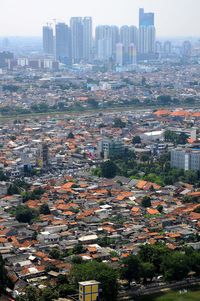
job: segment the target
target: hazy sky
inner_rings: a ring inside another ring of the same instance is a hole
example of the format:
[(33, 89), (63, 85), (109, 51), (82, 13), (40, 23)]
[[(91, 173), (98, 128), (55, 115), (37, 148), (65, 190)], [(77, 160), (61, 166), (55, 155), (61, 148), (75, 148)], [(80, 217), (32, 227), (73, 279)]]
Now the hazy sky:
[(19, 36), (26, 35), (37, 36), (41, 35), (41, 27), (48, 21), (53, 23), (53, 19), (67, 22), (71, 16), (92, 16), (95, 25), (102, 24), (112, 24), (121, 25), (125, 24), (132, 25), (138, 25), (138, 11), (139, 7), (144, 7), (146, 11), (154, 11), (156, 15), (157, 36), (200, 36), (200, 0), (0, 0), (0, 36)]

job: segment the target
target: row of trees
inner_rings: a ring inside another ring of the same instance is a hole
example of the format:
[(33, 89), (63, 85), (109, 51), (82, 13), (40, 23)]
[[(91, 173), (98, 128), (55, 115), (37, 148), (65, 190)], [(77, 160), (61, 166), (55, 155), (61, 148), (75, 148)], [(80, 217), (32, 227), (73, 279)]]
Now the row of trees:
[(129, 285), (133, 280), (138, 281), (142, 279), (145, 284), (147, 280), (152, 281), (153, 277), (160, 275), (163, 275), (165, 281), (178, 281), (183, 279), (187, 276), (190, 271), (194, 272), (198, 277), (200, 274), (200, 253), (190, 248), (186, 248), (180, 251), (170, 251), (165, 245), (161, 244), (155, 245), (143, 245), (140, 249), (138, 255), (132, 255), (124, 259), (122, 263), (121, 274), (122, 278), (128, 279)]
[(120, 159), (110, 160), (102, 163), (100, 167), (93, 171), (94, 175), (101, 176), (107, 178), (113, 178), (117, 175), (119, 175), (127, 177), (131, 177), (137, 179), (143, 179), (150, 182), (156, 183), (161, 186), (168, 185), (172, 185), (179, 181), (196, 185), (196, 187), (200, 187), (200, 175), (198, 171), (186, 171), (179, 169), (175, 169), (171, 168), (169, 160), (169, 154), (164, 154), (166, 155), (162, 155), (155, 161), (149, 156), (144, 155), (144, 158), (139, 162), (136, 160), (134, 155), (125, 157)]
[(188, 276), (188, 273), (192, 271), (198, 276), (200, 275), (200, 253), (191, 249), (186, 247), (179, 251), (170, 251), (164, 244), (158, 244), (154, 245), (142, 245), (137, 255), (131, 255), (121, 260), (118, 267), (114, 268), (105, 263), (96, 261), (86, 262), (80, 261), (74, 264), (69, 276), (64, 276), (62, 275), (58, 277), (56, 285), (47, 288), (42, 291), (32, 287), (27, 289), (26, 295), (21, 297), (16, 301), (50, 301), (59, 297), (65, 297), (78, 291), (78, 282), (94, 279), (100, 282), (102, 291), (101, 300), (104, 301), (115, 301), (117, 298), (119, 287), (119, 279), (127, 280), (130, 285), (133, 280), (137, 282), (144, 283), (151, 282), (154, 277), (162, 275), (165, 281), (178, 281), (183, 279)]

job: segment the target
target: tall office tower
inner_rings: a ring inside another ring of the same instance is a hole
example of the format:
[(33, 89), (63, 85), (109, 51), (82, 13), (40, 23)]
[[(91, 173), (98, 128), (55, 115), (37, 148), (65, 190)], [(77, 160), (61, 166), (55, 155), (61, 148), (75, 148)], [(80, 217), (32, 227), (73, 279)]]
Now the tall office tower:
[(165, 43), (164, 41), (163, 50), (164, 54), (171, 54), (172, 50), (172, 45), (170, 41), (166, 41)]
[(80, 62), (83, 58), (83, 27), (82, 18), (80, 17), (72, 17), (70, 20), (71, 35), (72, 55), (72, 59), (74, 63)]
[(144, 9), (140, 8), (139, 13), (139, 45), (138, 49), (140, 54), (145, 55), (148, 57), (149, 54), (154, 54), (155, 52), (155, 43), (156, 33), (154, 23), (154, 13), (146, 13), (145, 14)]
[(130, 43), (133, 43), (136, 47), (137, 50), (138, 48), (138, 28), (135, 26), (130, 26), (129, 31), (130, 29)]
[(192, 46), (190, 42), (191, 41), (184, 41), (182, 47), (182, 52), (183, 56), (188, 57), (190, 57), (192, 52)]
[(56, 24), (56, 59), (65, 64), (70, 64), (71, 62), (71, 39), (70, 30), (68, 26), (64, 23), (60, 23)]
[(137, 63), (137, 49), (134, 43), (131, 43), (129, 46), (129, 64), (134, 65), (138, 64)]
[(124, 64), (124, 45), (122, 43), (118, 43), (116, 46), (116, 64), (119, 66), (123, 66)]
[(101, 61), (106, 61), (112, 58), (112, 40), (109, 38), (103, 38), (105, 39), (100, 39), (98, 40), (98, 44), (97, 59)]
[(91, 60), (92, 52), (92, 18), (90, 17), (86, 17), (82, 19), (83, 29), (83, 59), (87, 61), (89, 61)]
[(139, 11), (139, 27), (142, 26), (154, 26), (154, 13), (150, 12), (151, 13), (145, 13), (143, 8), (140, 8)]
[(113, 57), (113, 46), (112, 31), (112, 27), (106, 25), (96, 26), (95, 41), (96, 55), (97, 59), (101, 60), (105, 60), (109, 59)]
[(112, 56), (115, 57), (116, 53), (116, 46), (118, 42), (119, 44), (119, 30), (118, 26), (113, 26), (115, 25), (111, 26), (111, 31), (112, 47)]
[(142, 54), (147, 54), (148, 52), (148, 27), (146, 26), (140, 26), (139, 31), (139, 53)]
[(124, 63), (127, 64), (129, 63), (129, 48), (130, 44), (135, 44), (136, 48), (137, 46), (138, 40), (137, 36), (138, 36), (137, 28), (133, 26), (129, 27), (130, 26), (122, 26), (120, 29), (120, 44), (121, 42), (124, 46)]
[(46, 54), (53, 55), (54, 53), (54, 40), (53, 31), (52, 26), (51, 28), (48, 24), (47, 26), (43, 26), (43, 52)]
[(149, 26), (147, 31), (148, 37), (148, 53), (155, 53), (155, 46), (156, 34), (155, 27), (153, 26)]
[(159, 54), (161, 54), (163, 50), (162, 43), (160, 41), (156, 41), (155, 46), (155, 52)]

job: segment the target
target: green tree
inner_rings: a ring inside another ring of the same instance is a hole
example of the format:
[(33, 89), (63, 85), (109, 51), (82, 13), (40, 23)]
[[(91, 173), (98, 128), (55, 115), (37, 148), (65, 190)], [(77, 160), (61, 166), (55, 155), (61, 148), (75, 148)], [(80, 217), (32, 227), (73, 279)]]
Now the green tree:
[(49, 215), (51, 213), (49, 208), (48, 204), (42, 204), (39, 209), (40, 214), (47, 215)]
[(151, 282), (156, 273), (155, 272), (155, 267), (153, 263), (147, 262), (143, 262), (142, 265), (141, 272), (141, 276), (143, 277), (145, 284), (147, 281), (147, 279), (150, 279)]
[(132, 144), (141, 144), (141, 137), (139, 136), (134, 136), (132, 139)]
[(107, 264), (94, 261), (86, 263), (76, 265), (72, 268), (71, 275), (71, 280), (72, 278), (74, 284), (77, 285), (79, 281), (84, 281), (93, 279), (100, 282), (101, 283), (102, 293), (102, 301), (115, 301), (117, 298), (118, 291), (117, 276), (118, 278), (117, 272), (107, 265)]
[(142, 200), (142, 204), (141, 202), (142, 207), (146, 208), (151, 207), (151, 198), (147, 196), (144, 196)]
[(121, 274), (122, 278), (126, 279), (129, 283), (129, 287), (131, 282), (133, 280), (139, 281), (141, 274), (141, 263), (139, 257), (134, 255), (130, 255), (129, 257), (123, 259), (122, 261)]
[(116, 164), (112, 161), (109, 160), (109, 161), (104, 162), (101, 166), (101, 173), (102, 177), (109, 178), (114, 178), (116, 176), (117, 172), (118, 169)]
[(161, 266), (161, 269), (164, 275), (165, 280), (167, 281), (171, 281), (175, 280), (178, 281), (184, 279), (187, 275), (190, 270), (190, 267), (188, 262), (188, 258), (186, 255), (179, 252), (173, 252), (175, 253), (171, 253), (166, 256), (164, 256)]
[(74, 134), (71, 132), (70, 132), (67, 137), (69, 139), (74, 139)]
[(156, 209), (161, 213), (163, 212), (163, 206), (162, 205), (158, 205)]
[(48, 287), (49, 288), (45, 288), (42, 292), (41, 298), (40, 301), (51, 301), (58, 298), (59, 296), (58, 290), (57, 292), (54, 288)]
[(56, 248), (52, 248), (49, 253), (50, 257), (54, 259), (61, 259), (62, 257), (62, 253), (59, 249), (55, 247)]
[(115, 118), (114, 121), (114, 127), (118, 128), (122, 128), (126, 127), (126, 123), (124, 122), (119, 118)]
[(28, 207), (24, 205), (19, 205), (16, 209), (16, 214), (15, 216), (18, 221), (22, 223), (30, 223), (38, 214), (39, 213), (35, 210), (31, 209)]
[(151, 245), (145, 244), (147, 245), (142, 245), (140, 248), (139, 254), (138, 254), (142, 262), (149, 262), (153, 264), (155, 266), (157, 274), (158, 273), (160, 273), (161, 266), (163, 259), (164, 256), (169, 254), (170, 252), (168, 248), (163, 244), (159, 244)]
[(79, 254), (83, 253), (85, 249), (84, 248), (82, 244), (80, 243), (78, 243), (78, 244), (74, 246), (73, 250), (73, 254)]

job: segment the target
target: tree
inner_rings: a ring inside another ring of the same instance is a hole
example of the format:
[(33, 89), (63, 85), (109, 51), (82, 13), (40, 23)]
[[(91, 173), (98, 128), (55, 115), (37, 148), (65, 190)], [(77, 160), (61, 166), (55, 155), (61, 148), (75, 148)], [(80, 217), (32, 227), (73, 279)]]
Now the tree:
[(113, 178), (115, 177), (117, 173), (117, 169), (118, 169), (116, 164), (112, 161), (109, 160), (109, 161), (104, 162), (101, 166), (101, 173), (102, 177), (109, 178)]
[(155, 268), (153, 263), (148, 262), (144, 262), (143, 264), (142, 262), (141, 274), (144, 279), (145, 284), (147, 281), (147, 279), (150, 279), (151, 282), (152, 280), (155, 275)]
[(153, 264), (155, 266), (156, 270), (157, 273), (161, 273), (160, 272), (162, 261), (164, 256), (169, 254), (170, 252), (168, 248), (163, 244), (159, 244), (151, 245), (145, 244), (147, 245), (142, 245), (140, 248), (139, 254), (138, 254), (142, 262), (149, 262)]
[(121, 274), (122, 278), (125, 278), (129, 283), (129, 287), (130, 285), (130, 284), (133, 279), (137, 281), (138, 280), (140, 279), (141, 271), (141, 263), (139, 257), (134, 255), (130, 255), (129, 257), (123, 259), (122, 261)]
[(7, 273), (5, 269), (5, 263), (3, 259), (1, 253), (0, 256), (0, 295), (1, 293), (1, 292), (5, 290), (8, 282)]
[(40, 214), (47, 215), (49, 215), (51, 213), (49, 208), (48, 204), (42, 204), (39, 209)]
[(74, 139), (74, 134), (71, 132), (69, 133), (67, 138), (70, 139)]
[(74, 246), (73, 251), (74, 254), (80, 254), (84, 252), (84, 248), (82, 244), (80, 243), (78, 243), (78, 244)]
[(54, 289), (50, 287), (46, 288), (42, 291), (41, 300), (39, 301), (51, 301), (58, 298), (59, 297), (59, 293)]
[(180, 134), (178, 138), (178, 144), (180, 144), (184, 145), (188, 143), (188, 135), (183, 132), (181, 133)]
[(164, 257), (161, 266), (161, 270), (163, 271), (164, 277), (166, 281), (171, 281), (175, 280), (178, 281), (184, 279), (187, 275), (190, 270), (190, 267), (188, 262), (188, 258), (185, 254), (178, 252), (173, 252), (175, 253), (171, 253)]
[(126, 123), (124, 122), (119, 118), (115, 118), (114, 121), (114, 127), (118, 128), (122, 128), (126, 127)]
[(134, 136), (132, 139), (132, 144), (141, 144), (141, 137), (139, 136)]
[(194, 212), (199, 213), (200, 213), (200, 204), (194, 211)]
[(163, 212), (163, 206), (162, 205), (158, 205), (156, 209), (161, 213)]
[(28, 207), (24, 205), (19, 205), (16, 209), (16, 214), (15, 216), (18, 221), (22, 223), (30, 223), (38, 214), (39, 213), (35, 210), (31, 209)]
[(61, 259), (62, 255), (61, 251), (57, 248), (55, 247), (56, 248), (52, 248), (49, 253), (50, 257), (54, 259)]
[(144, 196), (142, 200), (142, 204), (141, 202), (142, 207), (146, 208), (151, 207), (151, 198), (147, 196)]
[(115, 301), (117, 298), (118, 289), (117, 278), (117, 272), (106, 264), (99, 262), (93, 261), (86, 263), (82, 264), (74, 265), (71, 272), (71, 280), (72, 278), (74, 284), (77, 286), (78, 282), (83, 281), (89, 280), (93, 279), (100, 282), (101, 283), (102, 293), (102, 301)]
[(39, 297), (39, 291), (36, 287), (32, 286), (28, 286), (25, 291), (25, 300), (28, 301), (38, 301)]
[(20, 189), (17, 185), (13, 184), (11, 184), (8, 189), (8, 195), (20, 194), (21, 190)]

